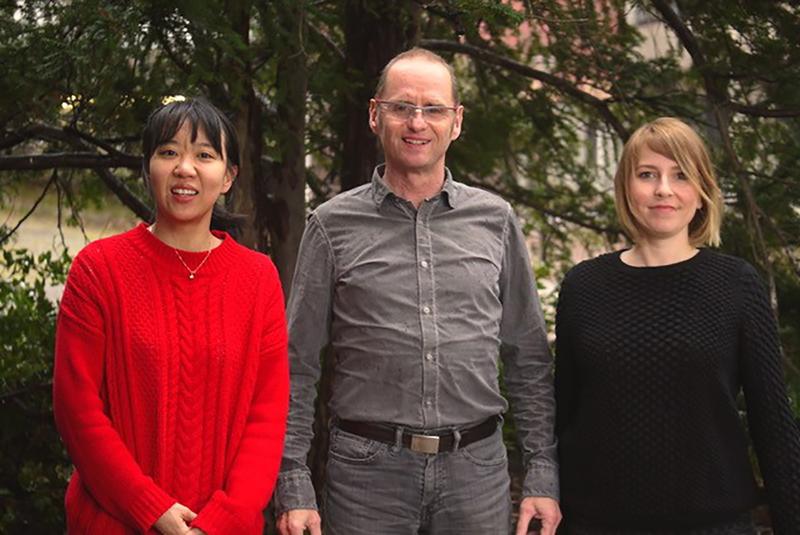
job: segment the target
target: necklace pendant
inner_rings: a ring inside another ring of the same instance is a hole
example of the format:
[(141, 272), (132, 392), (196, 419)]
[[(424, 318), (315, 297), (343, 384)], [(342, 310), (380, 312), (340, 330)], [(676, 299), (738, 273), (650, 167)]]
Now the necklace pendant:
[(190, 273), (188, 278), (190, 279), (188, 280), (193, 280), (195, 277), (194, 273)]

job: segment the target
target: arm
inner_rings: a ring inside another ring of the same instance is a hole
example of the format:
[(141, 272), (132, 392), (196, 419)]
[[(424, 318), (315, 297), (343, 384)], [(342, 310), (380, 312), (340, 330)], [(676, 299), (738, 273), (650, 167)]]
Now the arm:
[(800, 534), (800, 430), (789, 405), (783, 373), (782, 357), (776, 323), (767, 295), (759, 276), (751, 266), (746, 265), (742, 273), (741, 286), (743, 294), (740, 336), (740, 358), (741, 374), (746, 401), (748, 422), (765, 482), (772, 521), (776, 535)]
[(561, 284), (556, 312), (555, 329), (556, 333), (555, 386), (556, 412), (556, 435), (559, 439), (569, 423), (574, 403), (574, 393), (578, 388), (573, 358), (574, 356), (572, 345), (574, 334), (571, 324), (571, 317), (573, 304), (570, 300), (571, 287), (570, 280), (570, 274), (567, 274)]
[(106, 346), (103, 311), (97, 266), (92, 266), (87, 254), (81, 254), (76, 257), (71, 269), (60, 305), (57, 326), (53, 389), (53, 405), (56, 424), (71, 459), (79, 471), (82, 482), (104, 510), (128, 525), (145, 532), (176, 502), (149, 477), (145, 475), (113, 426), (104, 409), (104, 402), (101, 397), (104, 369), (104, 353)]
[(191, 525), (211, 535), (258, 533), (263, 523), (262, 511), (266, 506), (273, 489), (278, 472), (285, 431), (289, 388), (288, 381), (287, 340), (283, 295), (277, 271), (270, 261), (264, 299), (268, 300), (263, 320), (260, 344), (258, 373), (245, 429), (235, 457), (226, 476), (224, 488), (216, 491)]
[(320, 376), (320, 351), (328, 343), (334, 283), (334, 261), (331, 246), (317, 215), (311, 214), (301, 243), (287, 310), (290, 343), (289, 348), (291, 387), (289, 416), (283, 458), (275, 498), (276, 514), (281, 515), (292, 509), (316, 510), (317, 506), (309, 468), (305, 464), (313, 436), (314, 402), (317, 394), (316, 386)]
[[(555, 410), (552, 361), (547, 342), (545, 324), (523, 235), (509, 207), (503, 262), (500, 277), (500, 289), (503, 311), (500, 328), (501, 351), (504, 367), (504, 377), (509, 399), (513, 410), (526, 473), (522, 493), (523, 497), (537, 497), (523, 503), (528, 505), (521, 511), (527, 515), (535, 513), (554, 531), (558, 512), (558, 469), (554, 428)], [(521, 516), (518, 528), (529, 519)]]

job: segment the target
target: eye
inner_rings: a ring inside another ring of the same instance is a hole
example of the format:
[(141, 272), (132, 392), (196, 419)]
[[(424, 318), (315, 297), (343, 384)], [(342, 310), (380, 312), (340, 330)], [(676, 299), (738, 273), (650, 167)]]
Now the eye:
[(681, 181), (685, 181), (689, 180), (688, 176), (682, 172), (678, 172), (676, 176), (677, 179)]
[(449, 108), (442, 106), (424, 106), (423, 111), (424, 115), (430, 118), (438, 119), (446, 116)]
[(645, 179), (655, 178), (655, 173), (651, 171), (640, 171), (637, 175), (638, 178)]
[(169, 148), (163, 148), (157, 150), (157, 155), (163, 157), (170, 157), (176, 155), (177, 153), (173, 150)]
[(203, 151), (199, 153), (200, 160), (201, 159), (216, 159), (216, 154), (212, 152), (207, 151)]
[(387, 102), (387, 110), (391, 113), (399, 114), (403, 114), (407, 113), (412, 106), (409, 104), (401, 102)]

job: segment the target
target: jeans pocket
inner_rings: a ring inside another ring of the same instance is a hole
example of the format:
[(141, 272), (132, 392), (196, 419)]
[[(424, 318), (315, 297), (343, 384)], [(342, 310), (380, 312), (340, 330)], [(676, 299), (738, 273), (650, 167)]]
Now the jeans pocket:
[(378, 457), (388, 449), (389, 445), (384, 443), (365, 438), (342, 430), (337, 428), (333, 428), (330, 435), (329, 458), (345, 463), (361, 465), (368, 464), (375, 461)]
[(499, 430), (494, 435), (478, 441), (458, 450), (465, 458), (474, 464), (480, 466), (496, 466), (507, 462), (507, 453), (505, 445), (502, 441)]

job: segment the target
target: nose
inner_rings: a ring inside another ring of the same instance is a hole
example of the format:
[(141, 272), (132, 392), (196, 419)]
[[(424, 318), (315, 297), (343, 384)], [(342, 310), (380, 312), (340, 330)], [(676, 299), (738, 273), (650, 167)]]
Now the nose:
[(655, 194), (660, 197), (667, 197), (673, 194), (669, 181), (669, 176), (663, 175), (657, 180)]
[(191, 176), (194, 172), (194, 167), (192, 159), (190, 156), (181, 156), (177, 162), (173, 172), (177, 176)]
[(409, 117), (407, 121), (410, 127), (414, 130), (419, 130), (423, 129), (427, 126), (427, 122), (423, 116), (423, 110), (420, 108), (415, 108)]

